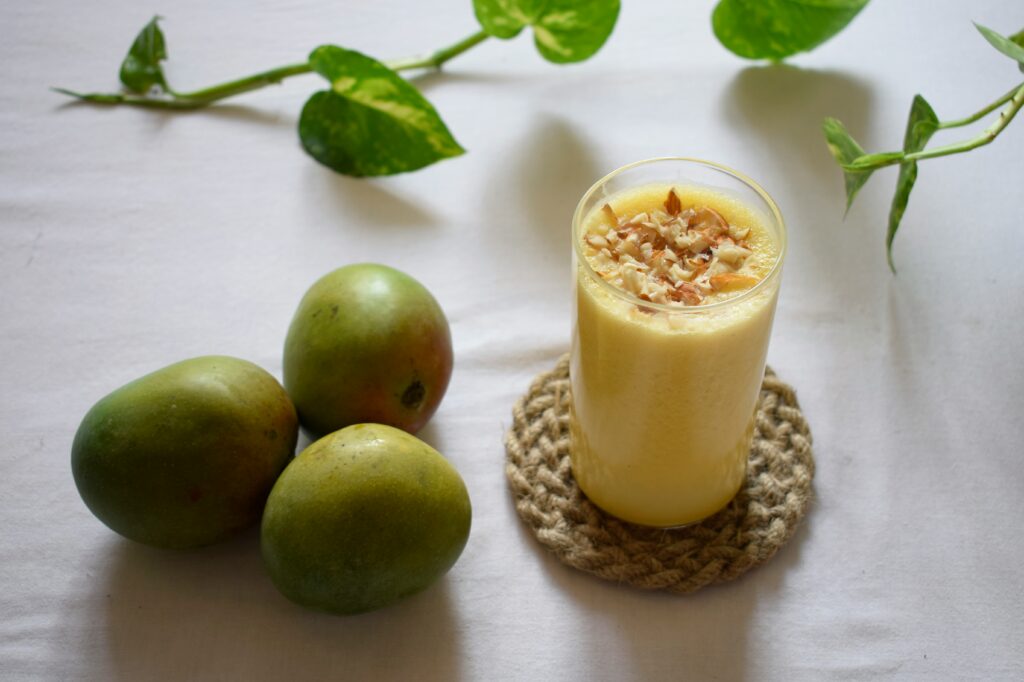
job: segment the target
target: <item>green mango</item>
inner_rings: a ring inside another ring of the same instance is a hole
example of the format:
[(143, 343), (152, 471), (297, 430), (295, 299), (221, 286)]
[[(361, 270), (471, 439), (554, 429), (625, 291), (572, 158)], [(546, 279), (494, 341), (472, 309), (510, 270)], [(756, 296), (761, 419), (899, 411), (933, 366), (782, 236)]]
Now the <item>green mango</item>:
[(352, 424), (370, 422), (390, 425), (415, 434), (435, 412), (448, 386), (453, 362), (450, 332), (444, 313), (429, 291), (409, 275), (384, 265), (358, 264), (340, 268), (319, 279), (303, 296), (289, 328), (284, 348), (283, 381), (296, 406), (302, 425), (316, 438)]
[(359, 424), (341, 430), (311, 444), (287, 466), (268, 498), (261, 529), (261, 552), (272, 581), (285, 596), (302, 606), (342, 614), (353, 614), (381, 608), (426, 588), (446, 573), (459, 557), (467, 541), (471, 524), (471, 503), (463, 481), (454, 467), (437, 451), (408, 433), (385, 425)]
[(73, 477), (82, 499), (95, 516), (117, 533), (144, 544), (165, 548), (190, 548), (214, 543), (258, 521), (267, 496), (276, 479), (294, 453), (298, 432), (297, 414), (283, 387), (269, 374), (249, 361), (223, 356), (203, 356), (179, 362), (132, 381), (101, 399), (88, 411), (75, 436), (71, 456)]

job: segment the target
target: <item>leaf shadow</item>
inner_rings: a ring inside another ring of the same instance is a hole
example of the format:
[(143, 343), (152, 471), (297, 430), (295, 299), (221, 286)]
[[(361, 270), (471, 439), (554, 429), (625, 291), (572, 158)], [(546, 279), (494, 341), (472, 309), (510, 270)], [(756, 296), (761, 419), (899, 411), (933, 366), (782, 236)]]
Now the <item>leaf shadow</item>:
[[(515, 210), (494, 212), (487, 239), (496, 240), (493, 251), (501, 254), (506, 264), (503, 270), (516, 273), (530, 272), (530, 284), (558, 297), (564, 297), (568, 287), (571, 247), (570, 229), (575, 208), (580, 198), (600, 175), (590, 145), (570, 123), (556, 115), (544, 114), (526, 140), (516, 140), (515, 147), (507, 153), (494, 176), (489, 179), (483, 201), (493, 205), (515, 206)], [(523, 248), (509, 249), (510, 237), (529, 244)], [(515, 280), (522, 286), (523, 277), (517, 274)]]
[(531, 79), (521, 74), (479, 71), (453, 70), (443, 69), (427, 69), (407, 75), (406, 79), (424, 93), (429, 90), (443, 85), (458, 86), (464, 85), (481, 86), (496, 86), (500, 87), (530, 80)]
[[(106, 575), (93, 576), (94, 601), (106, 607), (92, 614), (99, 620), (87, 626), (101, 636), (93, 645), (106, 650), (106, 656), (88, 656), (70, 650), (62, 654), (88, 664), (106, 662), (108, 670), (80, 670), (83, 678), (124, 680), (155, 679), (172, 676), (184, 679), (284, 679), (293, 674), (296, 661), (309, 679), (329, 679), (343, 671), (355, 679), (460, 679), (460, 641), (456, 615), (445, 577), (425, 591), (379, 611), (352, 616), (339, 616), (302, 609), (278, 594), (266, 574), (260, 556), (257, 528), (232, 541), (195, 551), (180, 552), (156, 550), (127, 541), (115, 540), (105, 566)], [(403, 656), (392, 655), (397, 642), (403, 648)]]
[(389, 228), (438, 227), (441, 223), (439, 217), (422, 203), (404, 195), (395, 187), (396, 183), (384, 178), (358, 178), (342, 176), (310, 159), (306, 169), (310, 197), (322, 203), (334, 206), (338, 213), (352, 218), (359, 223), (365, 223), (378, 229)]
[[(281, 127), (294, 127), (298, 124), (296, 115), (276, 109), (272, 110), (249, 105), (230, 103), (216, 103), (207, 107), (190, 110), (173, 110), (151, 109), (145, 111), (160, 128), (179, 116), (201, 116), (224, 119), (234, 122)], [(82, 109), (111, 110), (127, 108), (120, 106), (98, 104), (75, 99), (69, 99), (54, 108), (57, 112)]]
[(826, 116), (839, 117), (854, 134), (865, 129), (872, 97), (870, 86), (866, 82), (841, 72), (804, 69), (786, 64), (746, 67), (730, 82), (720, 105), (726, 120), (736, 129), (753, 131), (757, 139), (757, 146), (792, 173), (800, 181), (816, 185), (827, 184), (836, 188), (837, 198), (842, 199), (842, 175), (828, 151), (821, 129), (822, 122)]
[(232, 104), (216, 104), (203, 110), (198, 110), (194, 113), (202, 112), (212, 117), (225, 119), (234, 122), (246, 123), (278, 127), (287, 127), (293, 129), (297, 126), (297, 112), (285, 112), (279, 109), (267, 109), (250, 105)]
[[(785, 64), (766, 66), (751, 66), (738, 73), (726, 88), (719, 105), (723, 118), (752, 152), (757, 175), (779, 204), (787, 224), (790, 247), (789, 262), (799, 258), (801, 265), (793, 274), (798, 276), (805, 269), (816, 287), (826, 282), (842, 291), (846, 286), (838, 283), (854, 280), (858, 271), (871, 267), (877, 255), (873, 250), (864, 248), (865, 234), (855, 229), (837, 229), (844, 219), (845, 201), (843, 174), (830, 155), (821, 126), (828, 115), (841, 119), (854, 136), (867, 129), (873, 94), (869, 83), (842, 72), (804, 69)], [(859, 198), (860, 203), (871, 203), (866, 194)], [(876, 237), (868, 234), (868, 242)]]

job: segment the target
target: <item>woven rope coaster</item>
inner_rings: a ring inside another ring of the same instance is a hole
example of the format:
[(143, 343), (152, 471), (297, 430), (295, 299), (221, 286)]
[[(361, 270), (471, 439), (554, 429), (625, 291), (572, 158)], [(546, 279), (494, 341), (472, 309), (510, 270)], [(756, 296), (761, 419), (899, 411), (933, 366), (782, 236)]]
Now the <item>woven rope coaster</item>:
[(506, 474), (515, 498), (516, 511), (540, 542), (566, 564), (612, 581), (643, 588), (688, 593), (710, 584), (729, 581), (771, 558), (793, 534), (809, 505), (814, 467), (810, 432), (791, 387), (779, 380), (769, 368), (766, 372), (756, 412), (755, 430), (745, 483), (726, 509), (699, 523), (670, 531), (633, 525), (610, 516), (591, 503), (577, 485), (570, 468), (569, 403), (570, 393), (568, 355), (562, 357), (552, 371), (540, 374), (513, 408), (513, 424), (506, 436)]

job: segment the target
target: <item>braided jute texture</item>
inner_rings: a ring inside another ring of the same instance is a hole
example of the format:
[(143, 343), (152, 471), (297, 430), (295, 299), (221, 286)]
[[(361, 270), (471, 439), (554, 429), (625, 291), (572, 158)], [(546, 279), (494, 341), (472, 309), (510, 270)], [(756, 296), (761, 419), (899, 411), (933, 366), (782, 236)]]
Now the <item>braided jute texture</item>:
[(758, 404), (746, 481), (726, 509), (699, 523), (671, 530), (642, 527), (616, 519), (593, 505), (580, 490), (570, 470), (569, 406), (570, 392), (568, 355), (562, 357), (553, 370), (539, 375), (513, 409), (513, 423), (506, 436), (506, 474), (515, 498), (515, 509), (539, 541), (566, 564), (601, 577), (641, 588), (688, 593), (710, 584), (729, 581), (771, 558), (793, 534), (809, 506), (814, 465), (809, 428), (800, 410), (793, 389), (767, 369)]

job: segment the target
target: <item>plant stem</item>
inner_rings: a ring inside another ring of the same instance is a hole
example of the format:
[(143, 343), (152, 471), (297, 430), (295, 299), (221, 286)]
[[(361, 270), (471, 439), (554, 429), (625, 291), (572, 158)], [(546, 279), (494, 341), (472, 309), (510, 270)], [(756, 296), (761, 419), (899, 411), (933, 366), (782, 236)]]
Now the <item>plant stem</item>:
[(486, 40), (490, 36), (485, 31), (481, 30), (448, 47), (440, 49), (429, 55), (420, 57), (413, 57), (386, 62), (387, 66), (395, 71), (401, 71), (422, 68), (429, 68), (440, 69), (444, 63)]
[[(991, 143), (1009, 123), (1024, 105), (1024, 84), (1021, 84), (994, 104), (964, 121), (971, 122), (995, 109), (1001, 104), (1008, 102), (1007, 106), (1000, 113), (998, 118), (978, 136), (972, 139), (911, 153), (892, 152), (881, 154), (872, 154), (869, 163), (859, 164), (856, 158), (852, 163), (841, 166), (847, 171), (862, 171), (873, 170), (910, 161), (918, 161), (966, 152)], [(939, 128), (955, 126), (940, 123)]]
[(1021, 86), (1016, 86), (998, 99), (984, 108), (972, 115), (963, 119), (952, 121), (940, 122), (937, 129), (944, 129), (964, 126), (976, 122), (1010, 100)]
[(195, 100), (175, 98), (161, 98), (125, 93), (80, 93), (62, 88), (50, 88), (54, 91), (93, 104), (134, 106), (146, 108), (173, 110), (193, 110), (207, 106), (213, 100)]
[(289, 77), (309, 73), (312, 69), (308, 63), (299, 63), (275, 68), (235, 80), (191, 92), (181, 93), (170, 91), (174, 98), (203, 104), (262, 88), (266, 86), (279, 83)]
[[(60, 88), (52, 88), (57, 92), (95, 104), (122, 105), (171, 110), (190, 110), (202, 108), (216, 101), (279, 83), (287, 78), (312, 72), (312, 66), (307, 62), (277, 67), (245, 77), (190, 92), (183, 93), (169, 90), (170, 97), (155, 97), (125, 93), (92, 93), (84, 94)], [(481, 30), (447, 47), (438, 50), (426, 56), (412, 57), (386, 62), (387, 66), (395, 71), (400, 71), (423, 68), (440, 68), (444, 63), (477, 45), (489, 37), (487, 33)]]

